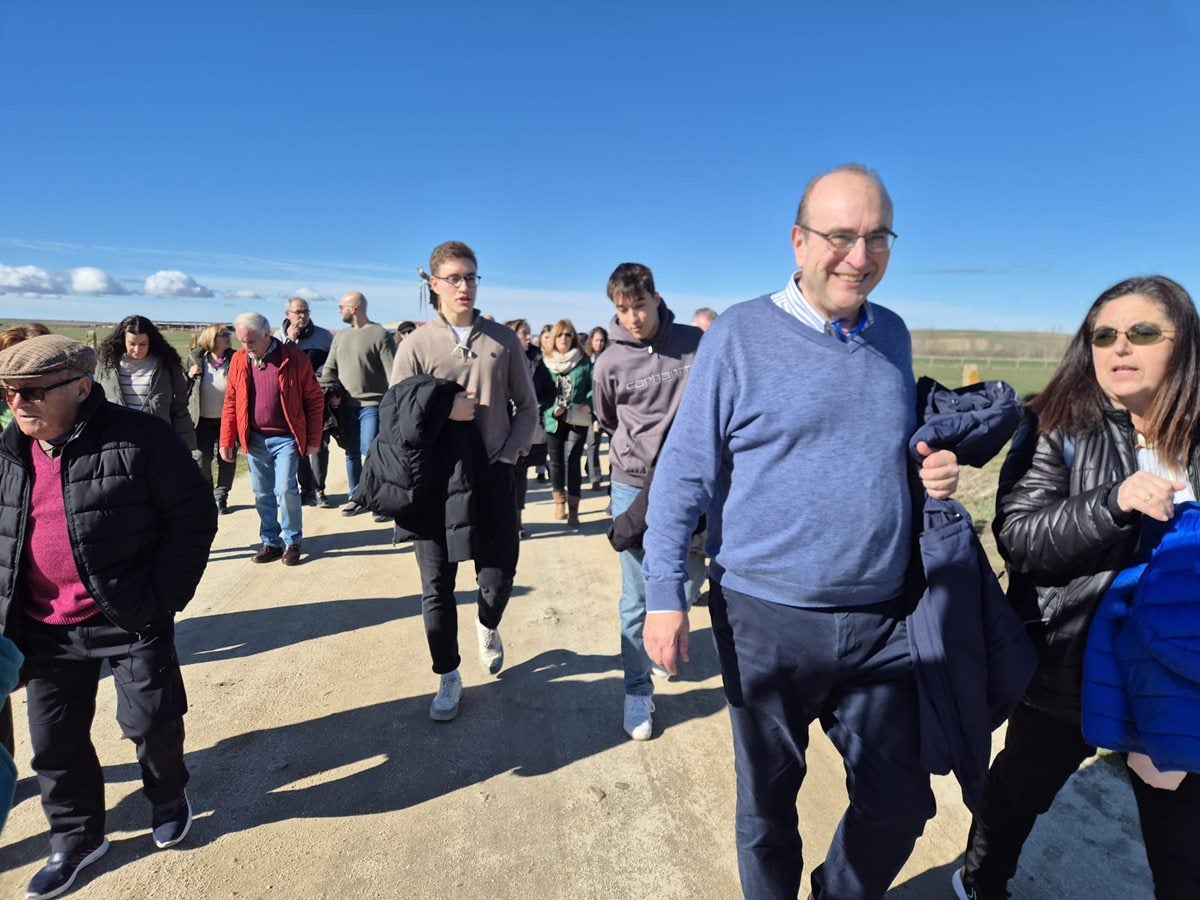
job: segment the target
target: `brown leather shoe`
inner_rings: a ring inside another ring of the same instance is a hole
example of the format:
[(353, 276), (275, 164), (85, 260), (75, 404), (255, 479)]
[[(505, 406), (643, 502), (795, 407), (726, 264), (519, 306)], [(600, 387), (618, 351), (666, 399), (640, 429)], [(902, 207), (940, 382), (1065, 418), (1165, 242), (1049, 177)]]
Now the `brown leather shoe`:
[(263, 544), (254, 556), (252, 560), (256, 563), (265, 563), (273, 561), (280, 558), (284, 552), (282, 548), (267, 544)]
[(300, 561), (301, 548), (299, 544), (288, 544), (282, 554), (282, 561), (284, 565), (289, 566), (297, 565)]

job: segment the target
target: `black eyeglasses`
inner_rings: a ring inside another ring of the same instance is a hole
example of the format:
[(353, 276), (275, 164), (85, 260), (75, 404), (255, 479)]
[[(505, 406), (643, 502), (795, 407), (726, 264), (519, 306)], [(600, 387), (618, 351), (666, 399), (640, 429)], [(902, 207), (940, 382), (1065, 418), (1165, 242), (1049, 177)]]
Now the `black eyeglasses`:
[(455, 274), (448, 276), (431, 276), (445, 281), (456, 288), (461, 287), (464, 283), (469, 287), (476, 287), (481, 277), (477, 274), (472, 274), (464, 275)]
[(12, 403), (15, 398), (20, 396), (25, 402), (42, 403), (45, 399), (47, 392), (79, 380), (85, 376), (78, 375), (50, 385), (35, 387), (15, 387), (3, 384), (3, 391), (7, 402)]
[(1171, 329), (1165, 329), (1154, 323), (1143, 322), (1132, 325), (1129, 329), (1122, 331), (1106, 326), (1094, 329), (1091, 338), (1092, 345), (1096, 347), (1105, 348), (1113, 346), (1120, 335), (1124, 335), (1131, 344), (1142, 346), (1155, 344), (1167, 336), (1176, 333)]
[(800, 225), (801, 229), (817, 235), (825, 239), (833, 250), (840, 253), (847, 253), (852, 250), (860, 238), (864, 240), (867, 252), (878, 254), (889, 252), (897, 235), (893, 232), (887, 229), (866, 234), (860, 234), (849, 232), (840, 232), (826, 233), (806, 226)]

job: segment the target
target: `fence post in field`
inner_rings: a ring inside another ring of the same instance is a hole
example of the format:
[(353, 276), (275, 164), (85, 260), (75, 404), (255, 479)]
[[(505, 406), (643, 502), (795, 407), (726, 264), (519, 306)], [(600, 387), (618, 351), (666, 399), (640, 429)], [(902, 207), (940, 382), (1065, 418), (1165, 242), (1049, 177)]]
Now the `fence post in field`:
[(974, 363), (965, 363), (962, 368), (962, 385), (964, 387), (979, 383), (981, 379), (978, 365)]

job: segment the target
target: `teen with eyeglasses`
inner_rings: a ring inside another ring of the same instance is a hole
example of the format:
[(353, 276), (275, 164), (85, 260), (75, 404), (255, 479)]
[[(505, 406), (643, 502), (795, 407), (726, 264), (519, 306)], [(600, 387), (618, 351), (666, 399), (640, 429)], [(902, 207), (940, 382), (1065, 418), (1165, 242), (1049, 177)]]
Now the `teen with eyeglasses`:
[[(1176, 282), (1158, 275), (1126, 280), (1104, 291), (1092, 304), (1046, 388), (1028, 404), (1029, 414), (1002, 468), (993, 527), (1009, 574), (1009, 597), (1028, 624), (1029, 633), (1039, 648), (1040, 664), (1022, 702), (1009, 719), (1004, 748), (991, 764), (983, 805), (972, 822), (963, 868), (953, 874), (955, 891), (964, 900), (1004, 898), (1030, 830), (1080, 764), (1097, 751), (1082, 735), (1081, 715), (1085, 646), (1097, 607), (1118, 574), (1136, 560), (1143, 531), (1173, 518), (1177, 505), (1200, 496), (1200, 319), (1188, 293)], [(1130, 753), (1127, 771), (1137, 804), (1157, 900), (1200, 897), (1200, 776), (1157, 773), (1149, 760)], [(1191, 634), (1200, 633), (1200, 622), (1190, 623)]]

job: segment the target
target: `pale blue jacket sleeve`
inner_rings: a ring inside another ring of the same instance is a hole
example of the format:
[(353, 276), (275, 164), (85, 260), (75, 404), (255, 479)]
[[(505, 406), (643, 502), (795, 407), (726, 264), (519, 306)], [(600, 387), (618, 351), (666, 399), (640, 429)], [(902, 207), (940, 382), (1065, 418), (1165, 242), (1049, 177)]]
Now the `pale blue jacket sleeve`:
[(726, 348), (728, 328), (716, 328), (715, 321), (697, 351), (679, 409), (659, 458), (652, 483), (643, 542), (644, 556), (643, 570), (647, 611), (685, 611), (686, 562), (692, 537), (701, 516), (708, 513), (711, 538), (721, 475), (727, 451), (729, 426), (736, 387), (736, 366), (730, 364)]

